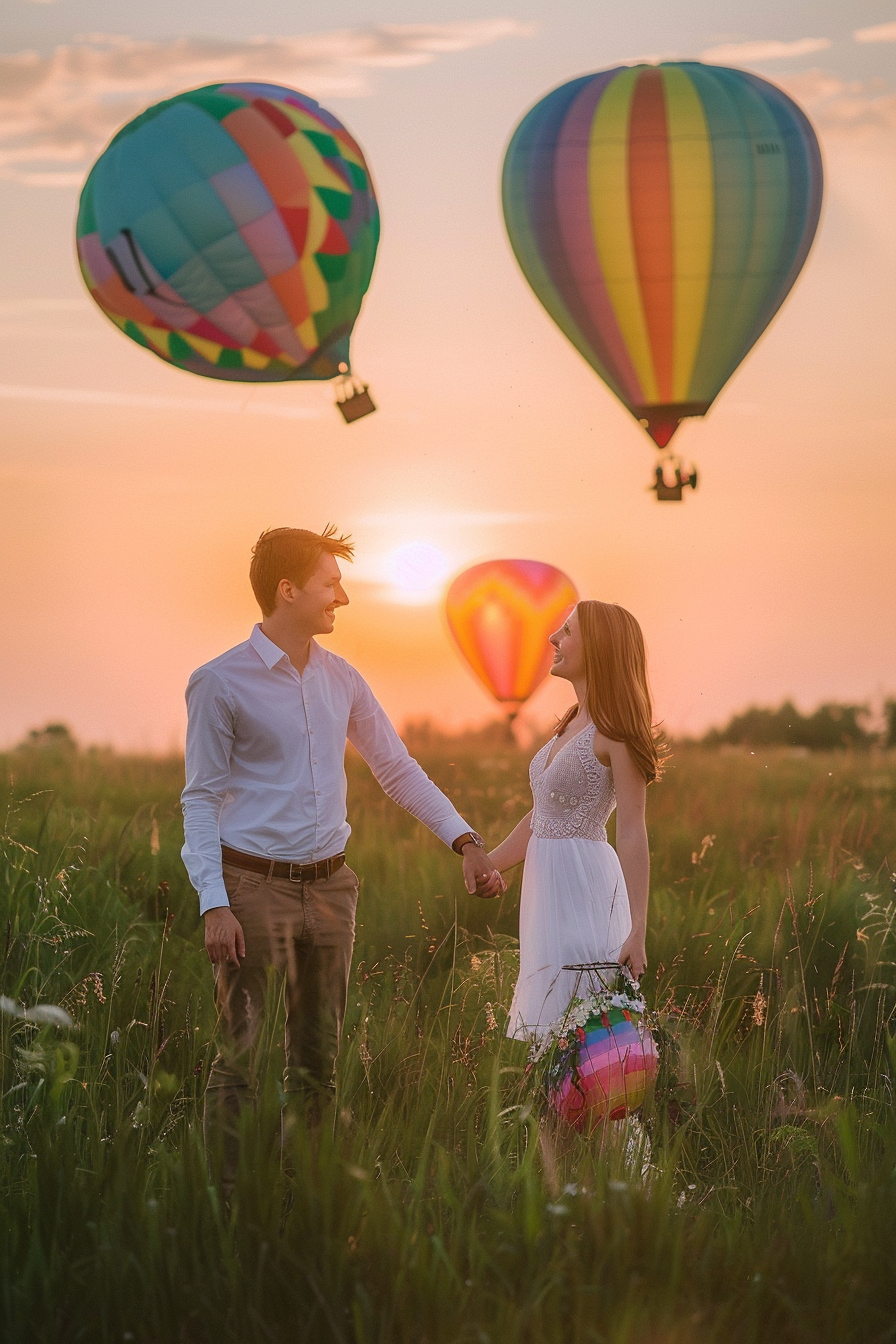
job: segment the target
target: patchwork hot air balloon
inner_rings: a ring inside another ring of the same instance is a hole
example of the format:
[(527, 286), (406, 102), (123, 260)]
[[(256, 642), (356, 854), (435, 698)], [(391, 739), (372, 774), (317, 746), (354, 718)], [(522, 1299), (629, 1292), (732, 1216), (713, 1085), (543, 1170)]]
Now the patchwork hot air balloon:
[(471, 669), (495, 699), (508, 707), (511, 718), (547, 675), (554, 655), (547, 638), (560, 626), (579, 598), (573, 583), (562, 571), (542, 561), (513, 559), (483, 562), (464, 571), (452, 582), (446, 597), (446, 616), (452, 636)]
[(248, 382), (331, 379), (350, 372), (349, 339), (372, 273), (379, 233), (379, 213), (367, 165), (359, 146), (338, 120), (311, 98), (282, 86), (229, 82), (193, 90), (154, 105), (120, 130), (91, 170), (82, 193), (77, 223), (77, 244), (83, 277), (95, 301), (126, 335), (172, 365), (207, 377)]
[(815, 234), (822, 199), (822, 165), (816, 136), (805, 114), (783, 91), (752, 73), (692, 61), (615, 68), (573, 80), (544, 97), (523, 119), (511, 139), (503, 169), (503, 202), (507, 230), (519, 264), (540, 301), (573, 344), (663, 450), (684, 417), (702, 416), (776, 313), (798, 277)]

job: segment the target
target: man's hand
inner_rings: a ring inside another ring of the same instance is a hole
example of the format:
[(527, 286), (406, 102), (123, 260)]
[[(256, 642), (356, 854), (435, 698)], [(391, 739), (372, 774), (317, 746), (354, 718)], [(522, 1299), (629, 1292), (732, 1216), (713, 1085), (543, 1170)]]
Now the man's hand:
[(484, 849), (470, 841), (463, 849), (463, 872), (465, 885), (468, 892), (484, 899), (493, 898), (506, 892), (506, 884), (500, 872)]
[(239, 968), (240, 958), (245, 957), (245, 941), (242, 928), (229, 906), (222, 906), (209, 909), (204, 916), (206, 951), (212, 964), (229, 963)]

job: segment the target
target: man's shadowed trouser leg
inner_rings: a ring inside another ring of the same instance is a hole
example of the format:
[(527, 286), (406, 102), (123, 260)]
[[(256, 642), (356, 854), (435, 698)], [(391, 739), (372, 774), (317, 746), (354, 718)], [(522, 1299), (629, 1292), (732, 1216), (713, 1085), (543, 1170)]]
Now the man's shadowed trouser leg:
[(226, 1193), (232, 1192), (237, 1167), (239, 1124), (245, 1108), (254, 1099), (257, 1043), (263, 1020), (269, 967), (285, 976), (286, 1017), (284, 1091), (309, 1122), (319, 1121), (328, 1102), (335, 1095), (335, 1067), (345, 1009), (352, 951), (358, 886), (356, 875), (345, 864), (328, 879), (304, 884), (272, 879), (224, 864), (225, 884), (234, 914), (242, 926), (247, 950), (239, 967), (223, 965), (216, 967), (216, 994), (219, 1017), (219, 1050), (210, 1074), (205, 1101), (204, 1129), (210, 1161)]

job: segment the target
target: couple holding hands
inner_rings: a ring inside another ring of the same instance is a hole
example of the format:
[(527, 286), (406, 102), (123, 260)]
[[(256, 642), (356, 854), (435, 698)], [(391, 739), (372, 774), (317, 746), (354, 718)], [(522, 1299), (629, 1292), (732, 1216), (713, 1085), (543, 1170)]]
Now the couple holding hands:
[[(352, 543), (329, 528), (322, 533), (284, 527), (263, 533), (253, 550), (249, 577), (263, 616), (247, 640), (199, 668), (189, 681), (183, 857), (204, 918), (206, 950), (215, 968), (220, 1043), (206, 1091), (206, 1141), (223, 1147), (223, 1182), (234, 1183), (239, 1115), (251, 1096), (251, 1060), (262, 1023), (269, 968), (284, 977), (286, 1006), (284, 1089), (302, 1098), (312, 1119), (335, 1091), (335, 1066), (346, 1003), (359, 881), (344, 860), (347, 839), (345, 745), (353, 743), (388, 796), (412, 813), (461, 857), (467, 891), (489, 899), (506, 890), (502, 873), (524, 862), (520, 915), (520, 972), (510, 1012), (508, 1035), (531, 1041), (566, 1010), (576, 985), (568, 964), (617, 960), (637, 978), (644, 970), (649, 861), (645, 816), (646, 789), (659, 768), (641, 630), (631, 614), (614, 604), (580, 601), (551, 640), (555, 653), (551, 673), (572, 683), (577, 700), (530, 764), (534, 806), (491, 853), (407, 750), (362, 676), (315, 640), (333, 631), (337, 608), (348, 604), (338, 561), (352, 559)], [(616, 849), (607, 843), (606, 821), (617, 810)]]

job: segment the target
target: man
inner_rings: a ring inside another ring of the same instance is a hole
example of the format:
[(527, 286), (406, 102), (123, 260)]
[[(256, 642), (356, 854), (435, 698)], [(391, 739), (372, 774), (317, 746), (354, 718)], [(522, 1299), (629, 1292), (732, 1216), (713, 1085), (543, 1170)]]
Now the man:
[(329, 526), (322, 534), (287, 527), (264, 532), (254, 548), (249, 577), (263, 616), (247, 640), (195, 671), (187, 688), (186, 786), (182, 796), (185, 825), (184, 863), (199, 895), (208, 955), (215, 968), (221, 1042), (206, 1092), (206, 1136), (211, 1149), (222, 1143), (224, 1185), (233, 1184), (239, 1114), (250, 1095), (252, 1054), (262, 1021), (269, 967), (286, 975), (285, 1092), (304, 1097), (313, 1120), (335, 1090), (335, 1064), (344, 1014), (353, 944), (358, 882), (343, 856), (350, 829), (346, 816), (345, 746), (348, 739), (365, 759), (384, 790), (462, 856), (466, 890), (489, 898), (505, 888), (480, 839), (410, 756), (364, 679), (344, 660), (323, 649), (314, 638), (333, 632), (337, 608), (348, 604), (337, 559), (352, 559), (353, 545)]

